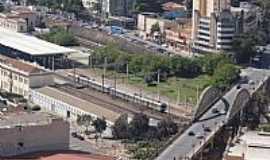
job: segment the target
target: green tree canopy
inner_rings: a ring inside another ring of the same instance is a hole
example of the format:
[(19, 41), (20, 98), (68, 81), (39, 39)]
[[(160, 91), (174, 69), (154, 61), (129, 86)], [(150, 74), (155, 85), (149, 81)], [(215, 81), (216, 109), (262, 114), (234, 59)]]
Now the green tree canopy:
[(77, 121), (76, 121), (79, 126), (85, 126), (87, 129), (90, 125), (91, 127), (91, 123), (93, 119), (91, 115), (82, 115), (77, 117)]
[(112, 128), (112, 133), (115, 138), (120, 139), (125, 139), (129, 137), (128, 120), (128, 115), (126, 114), (124, 114), (120, 116), (115, 122)]
[(73, 34), (69, 32), (62, 28), (58, 27), (56, 28), (52, 28), (50, 32), (45, 34), (43, 34), (39, 36), (40, 38), (53, 43), (63, 46), (73, 46), (78, 45), (78, 44)]
[(151, 26), (151, 34), (155, 33), (156, 32), (160, 32), (160, 27), (158, 22), (156, 23)]
[(137, 113), (139, 114), (135, 114), (132, 121), (130, 122), (129, 127), (130, 133), (132, 134), (131, 136), (136, 139), (136, 138), (140, 138), (148, 131), (149, 127), (149, 119), (146, 115), (142, 113)]
[(251, 58), (256, 54), (255, 50), (256, 40), (254, 36), (250, 34), (242, 34), (234, 38), (233, 43), (233, 50), (235, 53), (235, 58), (238, 64), (239, 63), (249, 63)]
[(209, 75), (213, 75), (216, 68), (220, 65), (225, 64), (232, 63), (231, 58), (230, 59), (227, 55), (223, 54), (208, 54), (198, 59), (197, 60), (200, 65), (203, 72)]
[(98, 118), (94, 120), (92, 124), (94, 126), (97, 133), (100, 133), (100, 136), (103, 132), (104, 131), (105, 131), (107, 127), (107, 123), (105, 119), (105, 118), (100, 119), (102, 118)]
[(178, 128), (177, 124), (173, 121), (171, 120), (173, 119), (165, 119), (161, 120), (158, 124), (158, 134), (160, 138), (164, 138), (169, 137), (169, 136), (177, 133), (178, 129)]
[(227, 89), (240, 78), (240, 71), (239, 67), (236, 66), (232, 64), (222, 64), (224, 65), (219, 65), (216, 69), (213, 76), (213, 85), (219, 88), (223, 89)]

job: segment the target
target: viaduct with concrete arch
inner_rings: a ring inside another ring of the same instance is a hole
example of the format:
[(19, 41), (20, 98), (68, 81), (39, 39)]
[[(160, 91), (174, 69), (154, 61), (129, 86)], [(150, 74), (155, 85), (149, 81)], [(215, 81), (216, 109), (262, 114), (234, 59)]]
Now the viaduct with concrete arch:
[[(230, 124), (235, 125), (239, 125), (241, 121), (244, 111), (249, 108), (253, 109), (252, 101), (254, 100), (254, 96), (259, 93), (262, 94), (270, 94), (270, 77), (266, 77), (255, 85), (246, 84), (234, 86), (230, 91), (223, 95), (215, 88), (210, 87), (205, 90), (201, 96), (198, 104), (195, 108), (194, 113), (193, 122), (189, 128), (181, 135), (175, 140), (165, 149), (159, 155), (155, 160), (191, 160), (200, 155), (205, 148), (210, 146), (217, 137), (222, 136), (221, 132)], [(190, 136), (190, 132), (195, 133), (195, 136)], [(208, 132), (205, 131), (205, 127), (209, 128)], [(235, 133), (237, 132), (235, 129)]]

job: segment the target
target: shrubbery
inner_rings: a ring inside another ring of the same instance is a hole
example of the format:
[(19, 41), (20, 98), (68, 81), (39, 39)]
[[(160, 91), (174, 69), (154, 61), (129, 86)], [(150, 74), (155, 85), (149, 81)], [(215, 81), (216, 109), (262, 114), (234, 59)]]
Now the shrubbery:
[(141, 140), (160, 140), (165, 139), (177, 133), (178, 132), (178, 128), (177, 124), (170, 119), (165, 119), (160, 121), (156, 127), (154, 126), (149, 126), (149, 118), (144, 114), (140, 113), (134, 115), (133, 119), (129, 124), (128, 121), (128, 116), (125, 114), (119, 117), (112, 128), (112, 131), (114, 138), (119, 139), (132, 139), (136, 141)]
[(40, 35), (39, 38), (40, 38), (49, 42), (57, 44), (63, 46), (73, 46), (78, 45), (78, 44), (73, 34), (69, 32), (62, 28), (56, 27), (58, 28), (52, 28), (50, 32), (45, 34)]
[(160, 73), (160, 81), (166, 81), (168, 77), (174, 76), (184, 78), (193, 78), (203, 74), (206, 74), (212, 77), (213, 81), (209, 82), (209, 85), (214, 85), (223, 89), (229, 88), (231, 84), (235, 82), (239, 77), (240, 70), (237, 66), (233, 64), (230, 57), (224, 54), (208, 54), (201, 57), (192, 58), (188, 58), (177, 56), (167, 56), (148, 54), (130, 54), (123, 51), (118, 48), (117, 45), (112, 44), (96, 50), (93, 56), (93, 63), (97, 66), (103, 66), (106, 57), (108, 65), (108, 69), (114, 70), (118, 72), (126, 72), (126, 67), (128, 63), (130, 73), (144, 78), (145, 82), (150, 85), (154, 84), (157, 80), (157, 74)]

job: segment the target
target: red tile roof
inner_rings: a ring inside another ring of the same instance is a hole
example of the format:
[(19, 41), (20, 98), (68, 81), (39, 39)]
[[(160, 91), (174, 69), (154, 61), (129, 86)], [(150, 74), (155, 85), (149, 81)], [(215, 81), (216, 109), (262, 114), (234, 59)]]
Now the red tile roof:
[(115, 160), (111, 157), (98, 155), (80, 154), (56, 154), (51, 156), (45, 157), (41, 157), (40, 160)]
[[(102, 155), (92, 154), (76, 151), (61, 151), (59, 152), (51, 152), (35, 153), (19, 156), (7, 158), (4, 160), (115, 160), (117, 159), (109, 156)], [(2, 160), (1, 158), (0, 156), (0, 160)]]

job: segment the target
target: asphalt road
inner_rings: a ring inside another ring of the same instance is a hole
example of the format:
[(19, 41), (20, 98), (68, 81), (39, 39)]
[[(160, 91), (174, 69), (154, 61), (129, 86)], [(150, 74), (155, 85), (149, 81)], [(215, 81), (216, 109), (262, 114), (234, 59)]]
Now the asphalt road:
[[(201, 148), (205, 142), (207, 142), (226, 122), (226, 113), (225, 108), (232, 105), (236, 96), (240, 90), (234, 87), (220, 100), (215, 104), (196, 122), (188, 129), (178, 138), (167, 148), (155, 159), (158, 160), (177, 160), (185, 157), (189, 158)], [(266, 70), (262, 70), (250, 68), (243, 70), (242, 75), (246, 75), (249, 80), (253, 80), (254, 84), (248, 84), (240, 85), (244, 88), (248, 89), (251, 94), (254, 90), (265, 77), (270, 75), (270, 71)], [(213, 108), (217, 108), (219, 111), (219, 113), (212, 113)], [(210, 131), (206, 131), (203, 129), (207, 127), (211, 130)], [(193, 136), (189, 135), (191, 131), (195, 133)]]
[[(212, 109), (211, 109), (204, 114), (199, 120), (199, 121), (195, 123), (187, 130), (175, 141), (174, 141), (172, 145), (167, 148), (160, 156), (155, 159), (157, 160), (174, 160), (174, 158), (178, 159), (179, 157), (183, 158), (186, 157), (190, 157), (199, 150), (204, 143), (204, 142), (209, 140), (212, 136), (214, 134), (223, 126), (226, 119), (226, 111), (225, 113), (226, 103), (224, 103), (224, 99), (225, 100), (231, 105), (238, 91), (235, 87), (232, 90), (225, 95), (223, 100), (218, 101), (212, 108), (216, 108), (221, 112), (217, 113), (212, 113)], [(207, 127), (211, 130), (208, 132), (204, 131), (204, 127)], [(196, 135), (191, 136), (188, 134), (192, 131)]]
[(69, 149), (75, 151), (87, 152), (89, 153), (96, 154), (100, 152), (90, 143), (84, 140), (85, 141), (79, 140), (79, 139), (72, 136), (71, 133), (77, 131), (77, 129), (75, 125), (71, 123), (70, 126), (70, 140)]

